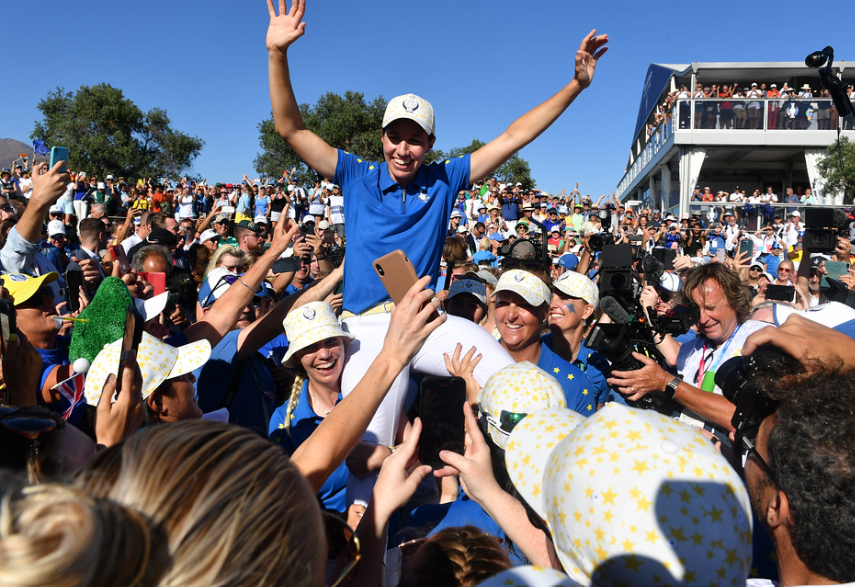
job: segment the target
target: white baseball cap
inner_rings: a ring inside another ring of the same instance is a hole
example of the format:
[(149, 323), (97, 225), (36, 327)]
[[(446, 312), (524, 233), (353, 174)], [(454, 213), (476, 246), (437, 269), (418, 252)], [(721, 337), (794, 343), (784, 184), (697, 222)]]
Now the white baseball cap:
[(399, 119), (410, 119), (417, 123), (430, 136), (435, 136), (435, 126), (434, 111), (432, 105), (424, 99), (414, 94), (406, 94), (393, 98), (387, 105), (382, 123), (382, 128), (386, 128), (389, 124)]

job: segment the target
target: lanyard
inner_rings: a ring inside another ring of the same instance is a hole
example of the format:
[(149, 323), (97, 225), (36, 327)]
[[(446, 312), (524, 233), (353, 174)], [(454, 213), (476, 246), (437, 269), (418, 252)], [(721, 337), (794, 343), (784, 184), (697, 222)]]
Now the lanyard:
[[(725, 355), (732, 341), (736, 336), (741, 327), (741, 323), (726, 342), (714, 365), (711, 366), (711, 370), (715, 372), (722, 359)], [(705, 372), (706, 353), (707, 347), (707, 342), (705, 341), (703, 346), (697, 379), (697, 383), (702, 383)], [(712, 354), (709, 358), (712, 359)]]

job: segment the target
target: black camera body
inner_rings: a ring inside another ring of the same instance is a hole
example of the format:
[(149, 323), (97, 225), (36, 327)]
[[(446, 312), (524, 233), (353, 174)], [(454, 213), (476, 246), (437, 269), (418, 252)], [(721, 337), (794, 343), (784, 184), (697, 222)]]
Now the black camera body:
[(848, 232), (848, 219), (843, 211), (838, 209), (822, 207), (806, 207), (805, 212), (805, 229), (803, 239), (803, 249), (815, 253), (832, 253), (836, 250), (838, 236)]
[(715, 373), (715, 383), (722, 391), (725, 398), (737, 407), (731, 422), (737, 434), (754, 439), (763, 420), (777, 410), (777, 403), (764, 392), (767, 386), (787, 375), (797, 374), (803, 370), (800, 363), (794, 358), (780, 352), (771, 347), (759, 347), (752, 355), (734, 357), (723, 363)]

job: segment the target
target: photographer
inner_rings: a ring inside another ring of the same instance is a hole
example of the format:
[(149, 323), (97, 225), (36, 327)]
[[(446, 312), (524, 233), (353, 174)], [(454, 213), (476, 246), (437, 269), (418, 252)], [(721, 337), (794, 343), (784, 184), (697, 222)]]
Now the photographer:
[(734, 407), (722, 394), (720, 388), (715, 385), (714, 377), (717, 367), (728, 359), (741, 353), (744, 341), (752, 333), (762, 328), (765, 324), (749, 320), (749, 301), (747, 291), (742, 285), (739, 276), (720, 263), (711, 263), (686, 272), (682, 292), (685, 298), (695, 303), (700, 312), (697, 324), (699, 336), (694, 342), (683, 344), (677, 357), (677, 378), (668, 373), (653, 360), (639, 353), (633, 353), (634, 358), (645, 364), (643, 368), (633, 371), (613, 371), (608, 383), (632, 400), (638, 400), (653, 391), (660, 391), (681, 405), (680, 420), (698, 427), (702, 426), (722, 437), (730, 430)]

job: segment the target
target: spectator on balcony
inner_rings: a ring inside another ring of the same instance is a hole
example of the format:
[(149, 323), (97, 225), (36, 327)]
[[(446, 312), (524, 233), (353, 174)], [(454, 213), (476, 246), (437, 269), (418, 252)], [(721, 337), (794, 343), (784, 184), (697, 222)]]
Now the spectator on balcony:
[(690, 110), (690, 104), (687, 100), (691, 97), (687, 87), (684, 83), (680, 88), (680, 91), (676, 93), (676, 98), (680, 101), (678, 106), (679, 112), (679, 129), (688, 129), (690, 126), (690, 119), (691, 115)]
[[(798, 195), (794, 194), (793, 188), (788, 187), (786, 190), (786, 194), (783, 202), (796, 204), (800, 203), (800, 199)], [(786, 212), (791, 213), (797, 209), (794, 208), (788, 208)]]
[(733, 102), (727, 99), (733, 97), (733, 91), (729, 85), (722, 85), (718, 92), (718, 97), (724, 100), (720, 104), (720, 128), (727, 129), (732, 129), (734, 122)]
[(697, 84), (696, 89), (692, 96), (695, 100), (695, 110), (694, 114), (695, 118), (693, 127), (697, 129), (702, 127), (702, 124), (704, 112), (704, 104), (703, 99), (705, 96), (704, 89), (702, 84)]
[(713, 88), (709, 87), (704, 87), (703, 92), (704, 103), (703, 118), (703, 124), (702, 128), (707, 129), (712, 129), (716, 128), (716, 122), (718, 107), (718, 103), (712, 99), (716, 96), (713, 92), (714, 85)]
[(777, 88), (777, 84), (771, 84), (770, 88), (766, 95), (768, 106), (768, 119), (767, 126), (769, 130), (776, 130), (780, 109), (780, 104), (779, 100), (781, 95)]
[[(735, 122), (735, 127), (738, 129), (742, 129), (746, 128), (747, 114), (745, 108), (745, 103), (741, 100), (733, 100), (733, 111)], [(740, 92), (738, 88), (734, 86), (732, 96), (734, 98), (743, 98), (744, 94)]]
[(816, 198), (813, 194), (811, 188), (807, 188), (804, 195), (801, 196), (800, 200), (802, 204), (809, 205), (815, 205), (818, 203)]
[(751, 99), (747, 105), (748, 128), (752, 129), (756, 129), (760, 128), (761, 120), (760, 114), (761, 110), (761, 102), (758, 100), (764, 96), (758, 87), (757, 83), (752, 83), (750, 90), (747, 92), (746, 97)]
[(711, 202), (715, 201), (715, 197), (710, 190), (710, 189), (707, 185), (704, 189), (703, 194), (701, 194), (701, 201), (706, 202)]

